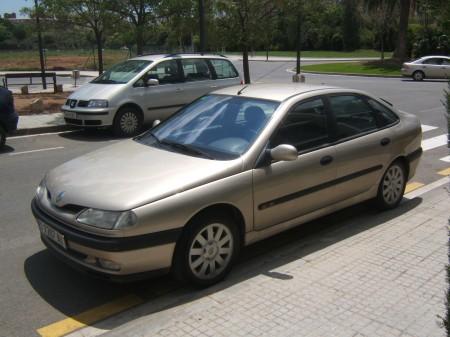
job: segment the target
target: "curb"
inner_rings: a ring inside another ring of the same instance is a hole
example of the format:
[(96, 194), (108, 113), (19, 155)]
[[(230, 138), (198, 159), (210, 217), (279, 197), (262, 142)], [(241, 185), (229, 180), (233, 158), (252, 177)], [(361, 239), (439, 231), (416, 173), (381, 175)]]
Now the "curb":
[(32, 135), (42, 133), (56, 132), (65, 131), (79, 130), (80, 129), (75, 126), (63, 125), (52, 125), (54, 126), (37, 127), (33, 128), (29, 128), (19, 129), (9, 136), (10, 138), (14, 138), (14, 136)]
[(303, 71), (302, 69), (301, 73), (309, 74), (313, 74), (332, 75), (338, 75), (349, 76), (366, 77), (370, 77), (389, 78), (401, 78), (404, 76), (400, 75), (386, 75), (366, 74), (347, 73), (331, 72), (321, 72), (307, 71)]

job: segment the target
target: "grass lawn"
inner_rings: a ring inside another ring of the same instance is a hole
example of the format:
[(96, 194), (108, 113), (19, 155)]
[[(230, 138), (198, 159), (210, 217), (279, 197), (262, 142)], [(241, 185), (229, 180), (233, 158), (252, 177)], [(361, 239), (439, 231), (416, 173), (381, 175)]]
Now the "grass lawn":
[[(53, 70), (70, 70), (74, 69), (87, 70), (94, 70), (94, 59), (92, 55), (92, 51), (86, 50), (66, 50), (62, 51), (48, 51), (46, 54), (46, 69), (50, 71)], [(10, 70), (27, 71), (40, 69), (39, 55), (37, 51), (0, 51), (0, 71)], [(103, 56), (104, 60), (104, 67), (107, 68), (116, 63), (128, 58), (128, 51), (124, 50), (110, 50), (106, 49)], [(97, 59), (97, 55), (95, 53), (95, 59)]]
[[(363, 49), (350, 52), (336, 51), (301, 51), (301, 57), (327, 58), (340, 58), (363, 57), (380, 57), (380, 52), (375, 50)], [(269, 60), (270, 56), (289, 57), (296, 57), (296, 51), (269, 51)], [(256, 51), (254, 54), (257, 56), (266, 56), (266, 51)], [(386, 52), (385, 55), (386, 58), (390, 58), (392, 56), (392, 52)], [(240, 54), (242, 53), (236, 52), (225, 53), (228, 54)]]
[(400, 65), (387, 59), (383, 65), (380, 61), (366, 62), (359, 62), (337, 63), (319, 64), (303, 66), (301, 70), (314, 72), (335, 73), (365, 74), (366, 75), (394, 76), (401, 76)]

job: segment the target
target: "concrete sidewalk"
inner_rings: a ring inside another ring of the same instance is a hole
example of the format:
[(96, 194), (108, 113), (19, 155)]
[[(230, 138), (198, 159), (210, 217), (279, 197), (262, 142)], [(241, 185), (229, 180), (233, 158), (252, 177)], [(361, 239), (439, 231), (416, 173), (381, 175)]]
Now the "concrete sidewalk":
[(373, 336), (432, 337), (445, 336), (445, 331), (441, 325), (445, 312), (446, 275), (449, 207), (448, 178), (445, 185), (421, 195), (417, 192), (412, 200), (405, 200), (396, 210), (378, 213), (366, 205), (360, 205), (316, 221), (314, 227), (328, 221), (329, 225), (320, 231), (305, 237), (296, 229), (285, 234), (284, 245), (275, 242), (274, 247), (253, 258), (241, 261), (225, 281), (206, 290), (196, 291), (190, 288), (180, 289), (153, 299), (134, 309), (73, 333), (69, 337), (94, 336), (116, 337), (191, 336), (281, 336), (354, 337)]

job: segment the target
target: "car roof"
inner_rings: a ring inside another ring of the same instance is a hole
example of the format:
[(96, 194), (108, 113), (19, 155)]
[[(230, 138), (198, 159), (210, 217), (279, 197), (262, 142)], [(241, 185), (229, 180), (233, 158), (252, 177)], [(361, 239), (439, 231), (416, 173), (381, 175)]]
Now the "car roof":
[(238, 85), (224, 88), (213, 92), (214, 94), (229, 95), (244, 97), (248, 97), (278, 101), (282, 101), (294, 96), (314, 91), (323, 91), (331, 89), (341, 89), (336, 87), (320, 85), (312, 85), (301, 83), (267, 83), (261, 84)]
[(225, 56), (217, 54), (206, 54), (184, 53), (174, 53), (172, 54), (149, 54), (137, 56), (138, 57), (131, 58), (131, 60), (137, 60), (158, 61), (164, 59), (185, 58), (197, 58), (218, 59), (228, 59)]
[(432, 58), (441, 58), (450, 59), (450, 57), (442, 55), (432, 55), (428, 56), (424, 56), (416, 60), (424, 60)]

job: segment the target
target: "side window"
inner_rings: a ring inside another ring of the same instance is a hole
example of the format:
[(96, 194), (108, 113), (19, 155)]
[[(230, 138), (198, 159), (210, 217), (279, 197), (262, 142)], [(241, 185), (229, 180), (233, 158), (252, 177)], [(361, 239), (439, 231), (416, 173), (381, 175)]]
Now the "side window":
[(375, 117), (371, 111), (370, 106), (360, 97), (352, 95), (340, 95), (338, 96), (331, 96), (329, 97), (331, 109), (335, 117), (337, 127), (338, 137), (340, 139), (354, 136), (368, 131), (377, 129), (377, 125)]
[(327, 124), (327, 117), (322, 99), (318, 98), (297, 105), (289, 111), (285, 119), (272, 137), (270, 144), (272, 148), (281, 144), (289, 144), (295, 146), (298, 151), (303, 151), (329, 143), (329, 134)]
[(449, 66), (450, 64), (450, 59), (442, 59), (442, 65), (444, 65)]
[(147, 75), (149, 78), (158, 79), (161, 85), (166, 84), (177, 83), (181, 81), (181, 77), (176, 60), (170, 60), (166, 61), (163, 61), (151, 68)]
[(208, 80), (212, 78), (207, 62), (203, 59), (183, 59), (181, 60), (185, 78), (186, 82), (195, 81)]
[(398, 119), (397, 115), (389, 109), (383, 105), (374, 100), (369, 98), (367, 101), (377, 116), (379, 124), (382, 127), (391, 124), (397, 121)]
[(442, 62), (442, 60), (437, 58), (431, 58), (426, 60), (425, 59), (422, 63), (424, 64), (435, 65), (440, 65)]
[(233, 78), (238, 77), (238, 74), (234, 67), (231, 63), (230, 61), (219, 59), (211, 59), (210, 61), (214, 68), (218, 79)]

